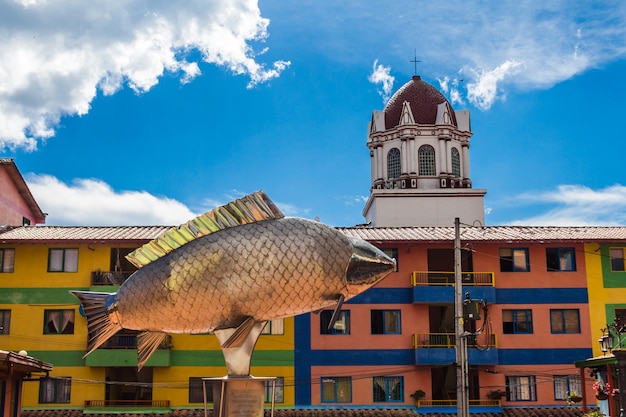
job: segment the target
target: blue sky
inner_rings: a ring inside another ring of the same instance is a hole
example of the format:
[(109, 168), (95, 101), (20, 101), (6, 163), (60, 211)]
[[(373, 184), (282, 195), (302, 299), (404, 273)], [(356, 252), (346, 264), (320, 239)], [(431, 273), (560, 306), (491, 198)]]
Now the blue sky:
[(626, 63), (626, 1), (503, 1), (497, 2), (467, 1), (430, 2), (401, 0), (392, 2), (243, 0), (124, 2), (48, 0), (0, 0), (0, 156), (14, 158), (47, 218), (47, 225), (110, 225), (179, 224), (200, 213), (248, 192), (264, 189), (287, 215), (314, 218), (338, 227), (363, 223), (362, 211), (370, 188), (369, 152), (365, 144), (371, 110), (383, 110), (386, 98), (410, 79), (415, 69), (411, 61), (417, 54), (417, 73), (447, 96), (455, 109), (470, 109), (473, 134), (470, 151), (471, 177), (475, 188), (487, 188), (485, 221), (489, 225), (626, 225), (625, 133), (623, 129)]

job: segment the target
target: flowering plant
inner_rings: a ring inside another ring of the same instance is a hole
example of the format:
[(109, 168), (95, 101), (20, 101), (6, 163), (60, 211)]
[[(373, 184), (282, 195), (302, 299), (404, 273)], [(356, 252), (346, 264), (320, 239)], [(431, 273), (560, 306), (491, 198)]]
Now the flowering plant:
[(574, 391), (570, 393), (569, 394), (567, 398), (567, 402), (570, 407), (577, 403), (581, 402), (583, 398), (576, 392)]
[(608, 382), (597, 381), (593, 384), (592, 388), (596, 391), (596, 394), (605, 394), (612, 393), (611, 386)]

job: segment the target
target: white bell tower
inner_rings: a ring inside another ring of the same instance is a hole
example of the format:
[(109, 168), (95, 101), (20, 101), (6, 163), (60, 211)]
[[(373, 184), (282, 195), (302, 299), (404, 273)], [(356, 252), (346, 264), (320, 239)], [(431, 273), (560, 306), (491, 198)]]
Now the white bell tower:
[(363, 213), (367, 222), (377, 227), (426, 226), (452, 226), (456, 216), (465, 224), (472, 224), (477, 220), (484, 224), (484, 189), (473, 189), (470, 177), (469, 152), (471, 133), (469, 110), (454, 111), (448, 101), (439, 91), (416, 75), (396, 92), (383, 111), (374, 111), (369, 126), (367, 145), (370, 151), (371, 163), (371, 192)]

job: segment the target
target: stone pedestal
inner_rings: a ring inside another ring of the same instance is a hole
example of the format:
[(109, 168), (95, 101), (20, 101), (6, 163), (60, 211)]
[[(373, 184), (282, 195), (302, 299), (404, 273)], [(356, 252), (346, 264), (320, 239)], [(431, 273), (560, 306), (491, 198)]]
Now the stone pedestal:
[[(271, 397), (274, 398), (275, 385), (276, 377), (257, 377), (249, 376), (237, 377), (228, 376), (221, 378), (203, 378), (203, 382), (213, 382), (213, 417), (264, 417), (265, 381), (272, 381), (272, 392)], [(273, 400), (271, 406), (271, 414), (273, 417), (274, 405)], [(207, 416), (207, 407), (205, 402), (205, 417)]]

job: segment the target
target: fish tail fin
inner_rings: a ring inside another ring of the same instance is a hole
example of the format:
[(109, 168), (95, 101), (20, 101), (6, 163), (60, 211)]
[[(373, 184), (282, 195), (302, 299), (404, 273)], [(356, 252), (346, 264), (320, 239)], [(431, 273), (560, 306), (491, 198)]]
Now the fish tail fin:
[(112, 336), (119, 331), (122, 327), (117, 321), (111, 319), (109, 306), (111, 305), (111, 297), (115, 294), (83, 291), (69, 291), (79, 299), (87, 319), (88, 331), (88, 342), (87, 351), (83, 357), (84, 358), (108, 340)]

